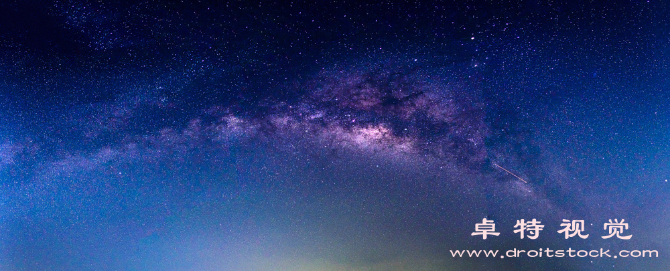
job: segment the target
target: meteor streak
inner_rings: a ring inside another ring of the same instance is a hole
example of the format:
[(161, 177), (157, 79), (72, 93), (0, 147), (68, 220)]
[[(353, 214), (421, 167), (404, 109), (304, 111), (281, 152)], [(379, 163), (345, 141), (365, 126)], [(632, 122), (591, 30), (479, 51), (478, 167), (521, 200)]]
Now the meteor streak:
[(511, 172), (510, 171), (495, 163), (492, 164), (494, 165), (508, 173), (517, 178), (525, 183), (527, 183), (527, 181), (526, 181), (520, 177)]

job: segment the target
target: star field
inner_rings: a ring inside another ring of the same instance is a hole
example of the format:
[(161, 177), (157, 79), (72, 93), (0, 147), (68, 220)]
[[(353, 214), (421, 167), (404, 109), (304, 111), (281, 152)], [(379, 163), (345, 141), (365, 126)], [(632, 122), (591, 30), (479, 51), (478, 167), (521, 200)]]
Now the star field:
[[(587, 270), (663, 270), (670, 266), (669, 197), (670, 160), (668, 94), (670, 6), (660, 1), (617, 1), (605, 3), (582, 1), (532, 3), (509, 1), (386, 2), (371, 4), (343, 1), (322, 2), (73, 1), (11, 1), (0, 3), (0, 255), (0, 270)], [(540, 249), (654, 249), (658, 258), (454, 258), (449, 250), (478, 249)], [(607, 219), (626, 219), (631, 240), (601, 239)], [(536, 240), (520, 239), (513, 231), (516, 221), (540, 220), (545, 227)], [(566, 238), (558, 232), (562, 219), (583, 219), (589, 238)], [(501, 235), (484, 239), (470, 235), (483, 218), (494, 220)]]

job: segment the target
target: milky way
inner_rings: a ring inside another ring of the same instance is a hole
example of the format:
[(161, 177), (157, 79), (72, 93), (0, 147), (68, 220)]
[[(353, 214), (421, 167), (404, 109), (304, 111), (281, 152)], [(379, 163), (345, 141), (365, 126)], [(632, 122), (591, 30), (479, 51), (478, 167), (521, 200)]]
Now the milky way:
[[(417, 220), (419, 227), (442, 227), (450, 222), (438, 210), (463, 208), (465, 218), (520, 211), (531, 202), (546, 217), (570, 213), (572, 205), (558, 206), (545, 190), (519, 181), (491, 167), (491, 159), (515, 166), (514, 161), (543, 158), (522, 153), (500, 152), (512, 143), (486, 143), (492, 128), (485, 118), (487, 108), (478, 89), (461, 80), (446, 77), (434, 71), (417, 68), (413, 60), (404, 63), (333, 66), (284, 86), (301, 93), (299, 99), (283, 102), (261, 101), (258, 106), (246, 111), (238, 104), (188, 108), (192, 113), (185, 121), (146, 131), (142, 125), (143, 114), (166, 116), (178, 109), (160, 91), (142, 92), (122, 96), (110, 102), (97, 102), (67, 110), (58, 126), (69, 127), (67, 131), (35, 141), (31, 139), (4, 142), (2, 152), (4, 172), (16, 180), (27, 179), (26, 183), (11, 185), (10, 200), (6, 203), (11, 215), (32, 214), (19, 228), (37, 223), (38, 227), (57, 229), (69, 224), (82, 234), (116, 234), (110, 239), (88, 238), (107, 245), (95, 245), (83, 240), (82, 246), (94, 246), (97, 253), (120, 254), (110, 243), (141, 244), (152, 237), (165, 246), (166, 238), (182, 236), (173, 231), (200, 231), (202, 227), (216, 239), (182, 242), (194, 242), (196, 252), (213, 251), (204, 244), (228, 247), (244, 247), (243, 243), (259, 237), (247, 231), (286, 241), (299, 251), (315, 244), (295, 244), (295, 238), (321, 238), (319, 231), (330, 232), (328, 239), (339, 234), (331, 228), (342, 223), (369, 227), (378, 231), (390, 226), (399, 230), (398, 240), (374, 239), (375, 246), (396, 247), (407, 229), (418, 225), (400, 222), (415, 211), (411, 205), (425, 201), (442, 203), (421, 209), (436, 218)], [(257, 253), (269, 253), (283, 259), (295, 257), (277, 252), (275, 241), (265, 240), (268, 251), (251, 248), (251, 253), (235, 256), (213, 249), (227, 255), (220, 265), (241, 268), (259, 268), (246, 264), (231, 264), (237, 261), (248, 261)], [(356, 249), (336, 237), (326, 255), (351, 258)], [(498, 199), (480, 198), (481, 202), (468, 206), (461, 197), (476, 197), (479, 192)], [(427, 265), (425, 255), (406, 256), (411, 265)], [(63, 134), (80, 140), (85, 145), (61, 145)], [(15, 239), (37, 241), (40, 235), (37, 231), (29, 231)], [(354, 221), (333, 223), (327, 216), (342, 222), (365, 213), (371, 222)], [(49, 233), (46, 240), (59, 240), (64, 233)], [(348, 259), (343, 266), (362, 266), (357, 260)], [(206, 261), (198, 265), (213, 269), (217, 264)], [(236, 238), (220, 236), (224, 232), (236, 232)], [(284, 228), (287, 223), (305, 225), (297, 228)], [(519, 206), (505, 211), (501, 206), (513, 204)], [(335, 248), (350, 252), (343, 254), (330, 251)], [(37, 161), (32, 157), (47, 156), (53, 157)], [(281, 216), (267, 214), (281, 210)], [(355, 231), (346, 234), (368, 234)]]
[[(611, 270), (665, 270), (668, 265), (669, 151), (668, 74), (667, 7), (657, 2), (516, 4), (460, 3), (258, 3), (56, 1), (37, 4), (10, 1), (0, 6), (0, 270)], [(603, 258), (456, 258), (448, 251), (467, 249), (548, 249), (656, 249), (661, 257), (618, 260)], [(519, 219), (538, 219), (546, 226), (537, 240), (520, 239), (512, 230)], [(626, 219), (632, 240), (602, 239), (603, 223), (611, 219)], [(566, 239), (558, 232), (563, 219), (583, 219), (590, 239)], [(484, 240), (471, 235), (483, 218), (494, 220), (501, 235)]]

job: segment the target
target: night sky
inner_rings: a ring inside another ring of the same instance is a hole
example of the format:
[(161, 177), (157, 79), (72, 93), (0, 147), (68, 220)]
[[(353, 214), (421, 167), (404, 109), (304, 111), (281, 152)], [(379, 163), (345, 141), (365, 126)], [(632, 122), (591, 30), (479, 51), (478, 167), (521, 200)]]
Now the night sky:
[[(628, 270), (670, 270), (670, 5), (659, 0), (603, 1), (523, 1), (383, 2), (363, 5), (356, 1), (281, 2), (109, 1), (1, 1), (0, 10), (0, 270)], [(453, 257), (449, 250), (515, 250), (544, 248), (586, 250), (658, 250), (658, 258)], [(536, 218), (545, 226), (537, 239), (522, 238), (514, 231), (517, 220)], [(625, 219), (630, 240), (600, 238), (609, 234), (603, 225), (611, 219)], [(562, 220), (584, 220), (587, 239), (560, 234)], [(494, 221), (499, 236), (471, 236), (483, 218)]]

